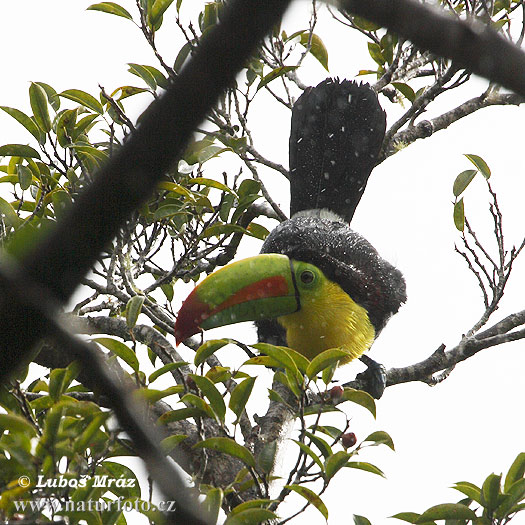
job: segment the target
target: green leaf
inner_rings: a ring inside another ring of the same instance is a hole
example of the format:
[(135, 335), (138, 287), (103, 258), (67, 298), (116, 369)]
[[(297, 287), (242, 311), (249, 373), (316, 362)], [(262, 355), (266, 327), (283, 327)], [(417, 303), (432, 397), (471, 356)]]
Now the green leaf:
[(306, 374), (309, 379), (311, 379), (317, 375), (320, 371), (345, 357), (348, 357), (348, 352), (346, 352), (337, 348), (332, 348), (334, 349), (329, 349), (317, 355), (310, 363), (306, 371)]
[(32, 82), (29, 89), (30, 104), (36, 121), (39, 127), (44, 133), (48, 133), (51, 129), (52, 125), (48, 109), (48, 98), (43, 88), (39, 85)]
[(254, 525), (276, 519), (277, 515), (271, 511), (266, 509), (260, 508), (249, 508), (247, 509), (235, 514), (230, 514), (224, 523), (224, 525)]
[(328, 521), (328, 511), (325, 505), (320, 497), (316, 493), (309, 489), (300, 485), (294, 484), (292, 485), (285, 485), (284, 489), (285, 488), (295, 492), (300, 495), (304, 498), (318, 510), (323, 516)]
[(113, 91), (110, 96), (113, 97), (118, 93), (120, 93), (117, 99), (119, 101), (126, 99), (137, 94), (149, 92), (150, 91), (146, 88), (131, 86), (121, 86)]
[(472, 181), (479, 170), (465, 170), (458, 175), (455, 180), (453, 186), (453, 193), (456, 198), (463, 193), (468, 186)]
[(317, 465), (320, 468), (321, 472), (324, 472), (324, 465), (318, 455), (307, 445), (297, 440), (291, 440), (293, 441), (299, 446), (301, 450), (313, 460)]
[(492, 472), (485, 480), (482, 486), (481, 491), (481, 497), (482, 505), (490, 511), (492, 511), (497, 507), (499, 503), (499, 497), (501, 493), (501, 475), (497, 475)]
[[(158, 86), (166, 90), (169, 86), (169, 82), (165, 75), (158, 69), (152, 66), (147, 65), (143, 65), (152, 75), (157, 83)], [(138, 89), (140, 88), (136, 88), (134, 89)]]
[(416, 97), (416, 95), (412, 88), (407, 84), (404, 83), (394, 82), (391, 84), (407, 99), (412, 103), (413, 103)]
[(249, 233), (246, 229), (236, 224), (223, 224), (217, 223), (212, 225), (204, 230), (200, 237), (203, 238), (207, 238), (215, 236), (228, 235), (235, 233)]
[(232, 376), (230, 369), (228, 367), (214, 366), (207, 371), (205, 375), (209, 379), (214, 383), (220, 383), (220, 382), (224, 383), (229, 380)]
[(180, 400), (189, 407), (198, 409), (203, 416), (208, 417), (214, 419), (215, 415), (210, 406), (206, 401), (199, 396), (192, 393), (186, 393)]
[(162, 451), (167, 455), (177, 446), (189, 436), (181, 434), (175, 434), (163, 439), (160, 444)]
[(254, 222), (252, 222), (248, 225), (247, 230), (248, 232), (251, 236), (264, 241), (269, 234), (270, 233), (268, 229), (267, 229), (263, 226)]
[(369, 53), (372, 58), (378, 65), (383, 66), (385, 63), (385, 59), (382, 54), (380, 45), (376, 43), (370, 42), (368, 44), (368, 49)]
[(91, 128), (94, 124), (93, 125), (94, 120), (99, 116), (95, 114), (90, 114), (80, 119), (77, 123), (71, 135), (71, 137), (75, 142), (79, 136)]
[(271, 357), (262, 355), (263, 356), (257, 356), (249, 359), (244, 362), (242, 366), (252, 365), (259, 366), (263, 366), (271, 368), (277, 368), (282, 366), (280, 362), (275, 359)]
[(106, 412), (104, 413), (100, 413), (95, 415), (92, 420), (87, 426), (81, 434), (76, 437), (74, 444), (74, 451), (78, 453), (84, 453), (89, 446), (91, 446), (91, 442), (99, 430), (104, 421), (105, 421), (110, 417), (110, 413)]
[[(212, 179), (201, 177), (197, 177), (188, 180), (188, 185), (197, 184), (218, 189), (228, 193), (234, 194), (233, 190), (232, 190), (226, 185)], [(222, 150), (224, 148), (218, 148)]]
[(353, 455), (344, 451), (339, 451), (334, 454), (328, 457), (325, 461), (325, 468), (326, 480), (328, 481), (342, 468), (347, 465), (348, 459)]
[(234, 412), (237, 417), (236, 424), (239, 421), (247, 403), (251, 394), (256, 378), (254, 377), (249, 377), (240, 383), (235, 387), (231, 393), (229, 404), (229, 408)]
[(205, 362), (207, 358), (214, 354), (218, 350), (233, 341), (229, 339), (217, 339), (215, 340), (209, 340), (203, 343), (197, 350), (195, 355), (194, 362), (195, 366), (198, 366)]
[(150, 15), (151, 22), (153, 26), (158, 22), (164, 13), (170, 6), (174, 0), (155, 0), (151, 8)]
[(346, 401), (350, 401), (359, 405), (367, 409), (375, 418), (376, 416), (376, 409), (375, 400), (368, 393), (363, 391), (345, 387), (342, 399)]
[(288, 72), (297, 69), (298, 66), (281, 66), (274, 69), (269, 73), (262, 78), (257, 87), (257, 91), (268, 84), (272, 81), (284, 75)]
[(333, 452), (329, 444), (325, 440), (314, 434), (309, 432), (305, 432), (305, 436), (307, 436), (311, 441), (319, 450), (325, 459), (325, 460), (329, 457), (333, 455)]
[(465, 495), (469, 498), (478, 503), (481, 504), (481, 489), (474, 484), (466, 481), (458, 482), (451, 487)]
[(91, 10), (100, 11), (123, 17), (127, 19), (132, 20), (132, 16), (128, 11), (118, 4), (113, 2), (100, 2), (102, 3), (93, 4), (86, 9)]
[(168, 301), (169, 302), (173, 301), (174, 296), (174, 292), (173, 285), (171, 284), (165, 283), (160, 285), (160, 287), (165, 296)]
[(72, 199), (68, 192), (60, 189), (54, 190), (51, 194), (54, 212), (56, 218), (61, 218), (72, 203)]
[(18, 433), (20, 432), (34, 436), (36, 435), (36, 428), (28, 421), (21, 416), (15, 414), (9, 413), (5, 414), (0, 412), (0, 428), (3, 430), (7, 430), (13, 433)]
[(505, 478), (504, 485), (504, 492), (508, 492), (512, 484), (523, 477), (525, 473), (525, 452), (521, 452), (516, 458), (513, 462)]
[(245, 510), (253, 508), (257, 508), (266, 507), (276, 500), (265, 499), (267, 498), (262, 498), (260, 499), (249, 500), (235, 506), (231, 511), (230, 516), (233, 516), (245, 511)]
[(343, 466), (350, 468), (358, 469), (381, 476), (381, 477), (385, 477), (384, 472), (376, 466), (372, 464), (367, 462), (353, 461), (349, 461)]
[(3, 217), (6, 224), (14, 229), (18, 227), (20, 223), (20, 219), (16, 213), (12, 205), (1, 197), (0, 198), (0, 217)]
[(127, 498), (136, 497), (140, 497), (140, 484), (139, 484), (135, 474), (130, 468), (120, 463), (109, 461), (104, 461), (95, 472), (99, 475), (108, 474), (115, 480), (121, 479), (134, 481), (131, 487), (116, 487), (115, 485), (109, 486), (108, 484), (108, 490), (118, 496), (122, 496)]
[(191, 191), (176, 183), (168, 182), (161, 182), (157, 184), (157, 189), (169, 191), (188, 198), (193, 201), (194, 200), (193, 195)]
[(167, 218), (178, 216), (185, 216), (188, 214), (183, 210), (179, 204), (169, 204), (165, 205), (159, 207), (155, 212), (153, 216), (154, 220), (157, 221)]
[(134, 328), (137, 322), (139, 314), (141, 313), (142, 308), (145, 298), (143, 295), (135, 295), (127, 302), (126, 309), (126, 323), (128, 328), (130, 329)]
[(255, 468), (255, 459), (252, 453), (245, 447), (239, 444), (235, 441), (229, 438), (223, 437), (213, 437), (202, 441), (193, 446), (193, 448), (207, 448), (227, 454), (237, 458), (250, 467)]
[(208, 523), (213, 524), (217, 523), (218, 518), (222, 503), (224, 494), (221, 488), (213, 488), (207, 492), (206, 497), (203, 503), (205, 509), (207, 513)]
[(485, 161), (480, 156), (472, 154), (465, 154), (465, 157), (471, 161), (479, 170), (482, 174), (488, 181), (489, 177), (490, 179), (491, 173), (490, 169)]
[(69, 99), (82, 105), (94, 111), (100, 115), (103, 114), (103, 110), (102, 106), (98, 100), (94, 97), (84, 91), (76, 89), (71, 89), (61, 92), (58, 96)]
[(137, 373), (139, 369), (139, 363), (136, 354), (128, 346), (121, 342), (115, 339), (103, 337), (91, 339), (95, 342), (102, 345), (108, 349), (130, 366)]
[(307, 47), (310, 39), (310, 47), (309, 51), (320, 63), (327, 71), (329, 71), (328, 64), (328, 52), (323, 42), (319, 36), (315, 34), (311, 34), (311, 40), (308, 32), (301, 34), (300, 41), (301, 45)]
[(195, 374), (188, 374), (195, 382), (197, 386), (209, 401), (211, 408), (221, 422), (224, 422), (226, 407), (223, 397), (211, 380), (206, 377)]
[(166, 373), (170, 372), (184, 366), (189, 364), (186, 362), (182, 361), (180, 362), (169, 363), (163, 366), (159, 369), (155, 371), (149, 376), (148, 381), (150, 383), (154, 382), (158, 378)]
[(37, 84), (42, 88), (43, 88), (47, 96), (49, 103), (54, 110), (54, 111), (58, 111), (60, 108), (60, 100), (54, 88), (48, 84), (43, 82), (34, 82)]
[(343, 433), (340, 429), (333, 426), (327, 425), (313, 425), (308, 428), (312, 429), (316, 429), (317, 432), (320, 432), (325, 434), (329, 436), (334, 439), (336, 439), (340, 437)]
[(381, 28), (381, 25), (376, 24), (375, 22), (371, 22), (359, 16), (352, 16), (352, 19), (355, 25), (362, 29), (366, 31), (376, 31)]
[(373, 442), (375, 445), (384, 444), (394, 451), (395, 450), (393, 440), (387, 432), (383, 431), (377, 431), (370, 434), (366, 439), (365, 437), (364, 442)]
[(188, 56), (192, 50), (192, 46), (191, 42), (186, 42), (181, 48), (174, 62), (173, 70), (177, 73), (179, 73), (186, 60)]
[(237, 191), (239, 198), (248, 197), (248, 196), (258, 194), (261, 187), (260, 183), (252, 179), (244, 179), (241, 183)]
[(464, 519), (473, 520), (477, 517), (474, 511), (462, 504), (450, 503), (433, 506), (428, 509), (422, 514), (421, 514), (416, 523), (421, 524), (433, 520), (440, 520), (449, 519), (453, 520)]
[(50, 371), (49, 388), (49, 395), (54, 401), (58, 401), (58, 400), (68, 385), (65, 384), (66, 374), (66, 368), (58, 368)]
[(19, 183), (22, 189), (23, 190), (27, 190), (30, 186), (32, 182), (33, 178), (32, 171), (28, 167), (18, 163), (17, 167), (17, 171)]
[[(410, 523), (415, 524), (420, 516), (420, 514), (413, 512), (401, 512), (390, 517), (397, 519)], [(430, 522), (428, 523), (432, 523), (436, 524), (434, 522)]]
[(498, 499), (498, 505), (495, 512), (496, 516), (502, 519), (516, 511), (515, 508), (516, 504), (523, 500), (525, 497), (525, 479), (520, 479), (510, 486), (507, 494), (505, 494)]
[(454, 204), (454, 209), (453, 213), (454, 223), (457, 229), (462, 232), (464, 231), (465, 224), (464, 205), (463, 198), (462, 198)]
[(16, 120), (22, 125), (41, 143), (41, 133), (38, 127), (32, 119), (27, 115), (21, 111), (17, 109), (4, 106), (0, 106), (0, 108), (7, 113)]
[(150, 388), (142, 388), (133, 392), (133, 395), (136, 395), (140, 398), (142, 398), (149, 403), (152, 404), (168, 396), (182, 394), (184, 391), (184, 385), (175, 385), (167, 388), (163, 390), (159, 390)]
[(277, 440), (273, 440), (265, 443), (262, 448), (257, 458), (257, 464), (260, 470), (261, 471), (266, 474), (270, 474), (274, 466), (277, 449)]
[(366, 517), (359, 515), (355, 515), (354, 513), (353, 517), (354, 521), (354, 525), (372, 525), (370, 521)]
[(129, 63), (129, 71), (139, 77), (154, 91), (157, 89), (157, 83), (154, 77), (150, 71), (144, 66), (139, 64), (133, 63)]
[(184, 420), (197, 417), (207, 416), (207, 414), (195, 407), (187, 407), (170, 411), (163, 414), (158, 418), (159, 424), (166, 424), (170, 423)]
[(292, 412), (294, 412), (294, 410), (284, 399), (278, 392), (272, 389), (268, 389), (268, 396), (271, 401), (283, 404), (285, 406)]
[(290, 371), (300, 384), (301, 381), (301, 375), (294, 359), (288, 352), (288, 349), (285, 347), (272, 345), (267, 343), (256, 343), (258, 344), (251, 345), (253, 348), (277, 361), (281, 366)]
[(27, 158), (35, 158), (40, 159), (40, 155), (36, 150), (31, 147), (27, 145), (17, 144), (8, 144), (0, 147), (0, 156), (15, 156)]

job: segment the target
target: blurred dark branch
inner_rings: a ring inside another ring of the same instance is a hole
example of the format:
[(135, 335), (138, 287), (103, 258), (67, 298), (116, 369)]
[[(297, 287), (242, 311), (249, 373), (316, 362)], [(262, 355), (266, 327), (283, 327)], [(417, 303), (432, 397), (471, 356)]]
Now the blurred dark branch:
[(201, 507), (187, 489), (176, 469), (166, 459), (159, 446), (159, 438), (148, 423), (143, 410), (138, 410), (137, 401), (129, 396), (130, 387), (121, 384), (100, 359), (93, 346), (70, 335), (55, 319), (60, 304), (65, 302), (130, 215), (151, 193), (160, 179), (182, 153), (193, 131), (209, 111), (219, 96), (234, 80), (236, 75), (265, 34), (282, 16), (290, 0), (269, 0), (263, 3), (254, 3), (235, 0), (230, 2), (220, 23), (203, 38), (198, 50), (163, 96), (152, 104), (143, 116), (141, 124), (125, 144), (98, 173), (93, 182), (54, 229), (21, 258), (16, 271), (4, 265), (0, 277), (0, 312), (3, 322), (0, 328), (0, 339), (2, 343), (2, 367), (0, 380), (4, 380), (25, 361), (31, 360), (30, 352), (38, 340), (45, 336), (52, 336), (56, 343), (90, 370), (101, 394), (112, 400), (115, 412), (121, 424), (133, 440), (138, 451), (167, 498), (176, 502), (176, 511), (167, 518), (171, 523), (205, 524)]
[(451, 15), (447, 15), (437, 8), (411, 0), (340, 0), (336, 3), (343, 9), (365, 18), (391, 30), (422, 48), (430, 51), (442, 57), (452, 59), (458, 68), (463, 68), (480, 75), (509, 89), (525, 97), (525, 75), (515, 73), (525, 71), (525, 53), (510, 41), (506, 40), (489, 26), (473, 21), (462, 21)]
[(123, 428), (133, 440), (138, 453), (144, 461), (149, 471), (166, 497), (172, 498), (177, 504), (176, 511), (167, 517), (170, 523), (185, 522), (198, 525), (206, 523), (202, 509), (173, 465), (166, 461), (165, 455), (160, 448), (160, 436), (148, 420), (146, 407), (141, 405), (131, 394), (134, 388), (132, 381), (124, 374), (115, 373), (115, 367), (109, 367), (95, 343), (87, 343), (70, 334), (67, 326), (62, 325), (56, 316), (57, 306), (47, 294), (45, 288), (31, 282), (13, 267), (4, 263), (0, 269), (0, 308), (8, 310), (7, 305), (17, 305), (16, 311), (7, 321), (20, 319), (20, 312), (24, 313), (23, 323), (31, 326), (15, 326), (20, 329), (30, 329), (37, 318), (40, 324), (39, 328), (47, 333), (50, 340), (73, 360), (78, 360), (84, 371), (89, 370), (89, 380), (92, 389), (112, 401), (112, 407)]

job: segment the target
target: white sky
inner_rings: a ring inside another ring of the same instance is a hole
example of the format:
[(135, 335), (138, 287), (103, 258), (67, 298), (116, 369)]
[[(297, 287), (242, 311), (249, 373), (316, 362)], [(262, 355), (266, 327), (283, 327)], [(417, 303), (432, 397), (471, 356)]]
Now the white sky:
[[(373, 174), (352, 225), (404, 273), (408, 288), (408, 301), (374, 345), (370, 355), (390, 368), (412, 364), (428, 357), (442, 342), (452, 347), (483, 312), (479, 287), (453, 248), (461, 240), (452, 222), (452, 184), (458, 172), (473, 167), (462, 155), (467, 152), (481, 155), (489, 164), (503, 213), (508, 245), (517, 244), (525, 234), (523, 136), (524, 108), (488, 108), (425, 140), (417, 143), (384, 162)], [(525, 341), (485, 350), (459, 366), (444, 383), (434, 388), (415, 383), (389, 388), (379, 403), (376, 423), (360, 409), (347, 404), (346, 412), (352, 417), (352, 429), (360, 440), (376, 428), (389, 431), (396, 445), (395, 454), (384, 447), (373, 448), (360, 458), (378, 465), (387, 474), (387, 480), (353, 470), (339, 474), (323, 498), (330, 512), (329, 524), (350, 523), (352, 513), (365, 515), (375, 524), (396, 523), (386, 517), (401, 511), (419, 511), (438, 503), (460, 500), (460, 494), (446, 488), (463, 479), (480, 485), (488, 473), (505, 471), (518, 453), (525, 450), (522, 397)], [(138, 29), (128, 20), (85, 10), (92, 2), (81, 0), (22, 0), (0, 3), (0, 16), (3, 21), (0, 41), (2, 76), (0, 104), (30, 112), (28, 97), (29, 81), (45, 81), (60, 91), (76, 87), (97, 95), (99, 82), (109, 91), (123, 84), (140, 85), (140, 81), (126, 71), (126, 62), (157, 65)], [(325, 16), (316, 30), (330, 50), (331, 74), (352, 79), (358, 70), (372, 66), (364, 40), (348, 41)], [(289, 122), (284, 113), (269, 116), (262, 106), (256, 132), (261, 153), (286, 165)], [(525, 253), (517, 264), (496, 319), (524, 308)], [(486, 193), (480, 181), (476, 181), (464, 196), (470, 221), (478, 232), (489, 226)], [(26, 131), (6, 114), (0, 114), (0, 144), (30, 141)], [(159, 48), (170, 62), (180, 45), (179, 34), (165, 30), (160, 32)], [(292, 29), (306, 28), (308, 2), (298, 2), (288, 19)], [(316, 84), (327, 74), (312, 58), (307, 69), (299, 72), (305, 83)], [(287, 210), (285, 183), (275, 177), (265, 179), (276, 200)], [(445, 105), (431, 111), (431, 116), (479, 93), (486, 83), (479, 80), (480, 90), (461, 95), (453, 91)], [(296, 522), (322, 523), (322, 516), (314, 508)], [(340, 379), (350, 380), (361, 366), (349, 365), (339, 372)], [(397, 109), (382, 97), (391, 124)], [(244, 255), (256, 252), (258, 243), (244, 243)], [(126, 0), (120, 3), (134, 14), (134, 1)], [(254, 341), (253, 332), (247, 331), (246, 341)], [(283, 518), (292, 509), (282, 506)], [(182, 8), (196, 1), (184, 0)], [(138, 103), (147, 104), (145, 96)]]

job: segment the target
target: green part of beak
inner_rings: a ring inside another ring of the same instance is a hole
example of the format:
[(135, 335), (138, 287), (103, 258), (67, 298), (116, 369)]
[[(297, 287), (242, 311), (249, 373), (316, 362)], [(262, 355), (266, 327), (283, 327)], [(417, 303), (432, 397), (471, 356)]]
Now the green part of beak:
[(298, 292), (295, 285), (293, 271), (290, 260), (287, 256), (279, 254), (263, 254), (233, 263), (213, 273), (197, 286), (187, 298), (179, 312), (175, 329), (178, 342), (202, 330), (240, 322), (279, 317), (297, 311), (300, 307)]

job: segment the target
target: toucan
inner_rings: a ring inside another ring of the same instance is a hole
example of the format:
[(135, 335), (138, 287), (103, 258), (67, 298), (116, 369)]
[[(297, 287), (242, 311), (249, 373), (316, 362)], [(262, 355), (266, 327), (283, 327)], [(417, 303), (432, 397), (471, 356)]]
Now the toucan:
[(293, 106), (289, 144), (290, 218), (277, 226), (266, 239), (259, 255), (232, 263), (212, 273), (191, 292), (178, 313), (175, 328), (176, 344), (205, 329), (246, 321), (256, 321), (259, 340), (292, 348), (310, 359), (327, 349), (339, 348), (347, 352), (340, 365), (360, 357), (368, 350), (387, 322), (406, 300), (405, 282), (401, 272), (380, 256), (370, 243), (349, 226), (381, 149), (386, 127), (386, 116), (373, 89), (367, 84), (329, 78), (314, 87), (307, 88)]

